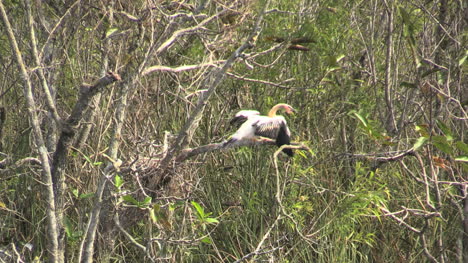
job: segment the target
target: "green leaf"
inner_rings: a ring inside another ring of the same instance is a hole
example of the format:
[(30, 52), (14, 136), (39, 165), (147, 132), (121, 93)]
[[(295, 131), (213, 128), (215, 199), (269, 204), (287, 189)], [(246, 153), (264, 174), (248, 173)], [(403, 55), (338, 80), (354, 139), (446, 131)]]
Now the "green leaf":
[(333, 67), (328, 67), (327, 69), (327, 73), (330, 73), (336, 71), (341, 70), (341, 67), (337, 66), (331, 66)]
[(437, 68), (433, 68), (433, 69), (428, 70), (424, 72), (421, 74), (421, 78), (423, 78), (432, 74), (440, 71), (441, 70)]
[(409, 24), (410, 22), (410, 16), (408, 12), (401, 6), (398, 7), (399, 11), (402, 18), (403, 24)]
[(219, 223), (219, 221), (215, 218), (207, 218), (204, 220), (208, 223)]
[(453, 152), (453, 151), (451, 147), (448, 143), (446, 136), (433, 136), (432, 138), (432, 142), (434, 146), (443, 152), (448, 154), (452, 154)]
[(320, 82), (320, 84), (330, 83), (334, 83), (334, 81), (328, 78), (323, 78)]
[(459, 66), (461, 66), (466, 60), (468, 56), (468, 50), (466, 50), (465, 53), (465, 55), (459, 60), (458, 65)]
[(368, 126), (368, 122), (366, 118), (359, 113), (355, 111), (353, 112), (352, 112), (361, 122), (363, 125), (363, 126), (367, 128)]
[(80, 199), (85, 199), (90, 198), (94, 196), (94, 193), (84, 193), (80, 195)]
[(147, 205), (151, 203), (152, 199), (152, 198), (148, 196), (149, 197), (147, 197), (143, 200), (144, 201), (140, 203), (143, 205)]
[(413, 146), (413, 150), (415, 151), (417, 150), (425, 144), (428, 139), (429, 138), (423, 137), (419, 137), (415, 144)]
[(73, 233), (72, 225), (68, 217), (65, 216), (63, 221), (64, 221), (65, 232), (66, 232), (67, 237), (72, 237)]
[(153, 223), (157, 223), (157, 219), (155, 211), (155, 207), (157, 206), (159, 209), (159, 206), (157, 205), (154, 205), (153, 208), (151, 208), (149, 212), (150, 214), (150, 219), (151, 219)]
[(196, 209), (198, 214), (200, 218), (204, 218), (205, 216), (204, 210), (197, 202), (193, 201), (191, 203), (195, 209)]
[(464, 162), (468, 162), (468, 156), (459, 156), (455, 158), (455, 161)]
[(120, 176), (118, 175), (117, 174), (114, 178), (114, 181), (116, 188), (120, 188), (123, 184), (124, 182)]
[(447, 127), (447, 125), (445, 125), (442, 121), (438, 120), (436, 122), (439, 129), (441, 129), (444, 133), (446, 137), (446, 138), (448, 141), (452, 141), (453, 139), (453, 135), (450, 129), (450, 128)]
[(74, 189), (73, 187), (72, 192), (72, 193), (77, 199), (79, 196), (79, 190), (78, 189)]
[(88, 156), (84, 155), (83, 156), (88, 163), (93, 164), (92, 160), (88, 157)]
[(139, 203), (135, 198), (130, 195), (124, 195), (126, 196), (122, 196), (122, 199), (125, 201), (130, 203), (134, 205), (139, 205)]
[(114, 34), (118, 31), (118, 28), (109, 28), (111, 29), (107, 30), (106, 34), (106, 38), (107, 38)]
[(208, 237), (206, 237), (202, 239), (201, 242), (208, 244), (212, 244), (212, 242), (210, 238)]
[(461, 141), (457, 141), (455, 144), (456, 148), (463, 152), (464, 153), (468, 154), (468, 145)]
[(421, 136), (428, 138), (429, 136), (428, 128), (424, 125), (416, 125), (415, 128), (416, 131), (420, 133)]

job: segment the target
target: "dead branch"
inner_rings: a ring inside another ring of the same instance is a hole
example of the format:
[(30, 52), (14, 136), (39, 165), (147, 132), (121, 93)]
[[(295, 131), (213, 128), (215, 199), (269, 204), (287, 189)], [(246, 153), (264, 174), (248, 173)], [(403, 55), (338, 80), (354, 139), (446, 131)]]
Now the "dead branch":
[(394, 113), (393, 96), (393, 80), (391, 74), (393, 71), (393, 65), (392, 61), (394, 44), (393, 42), (394, 20), (394, 8), (392, 4), (388, 4), (386, 0), (384, 0), (386, 7), (386, 12), (388, 16), (387, 33), (386, 45), (387, 45), (385, 66), (386, 64), (385, 79), (385, 85), (384, 89), (385, 93), (385, 101), (387, 109), (387, 123), (386, 128), (389, 133), (397, 132), (398, 127), (397, 127)]
[(114, 219), (115, 224), (117, 227), (129, 241), (144, 252), (146, 252), (146, 247), (139, 243), (138, 242), (138, 241), (134, 239), (132, 235), (127, 232), (121, 225), (119, 219), (119, 214), (115, 212)]
[(42, 165), (41, 161), (39, 159), (32, 157), (28, 157), (18, 160), (17, 161), (13, 163), (13, 161), (8, 157), (0, 161), (0, 171), (1, 173), (5, 172), (2, 170), (10, 171), (14, 170), (26, 165)]
[(197, 126), (201, 118), (201, 115), (204, 110), (208, 100), (213, 93), (224, 78), (225, 74), (227, 71), (241, 55), (245, 50), (252, 47), (253, 43), (260, 32), (262, 22), (264, 13), (269, 3), (268, 1), (261, 12), (251, 33), (240, 47), (234, 52), (231, 55), (226, 61), (221, 69), (216, 69), (209, 75), (205, 81), (207, 87), (208, 87), (207, 91), (201, 94), (197, 105), (184, 125), (179, 132), (179, 134), (171, 148), (165, 157), (160, 161), (160, 169), (165, 170), (172, 159), (181, 149), (187, 142), (187, 137), (190, 137), (188, 133), (193, 133)]
[(262, 249), (263, 244), (270, 235), (271, 232), (276, 226), (281, 219), (281, 214), (279, 214), (273, 223), (268, 229), (266, 233), (264, 235), (254, 251), (247, 254), (238, 260), (235, 261), (235, 263), (238, 263), (246, 260), (254, 256), (254, 260), (257, 255), (261, 255), (269, 253), (271, 253), (276, 250), (281, 248), (282, 247), (278, 247), (271, 250), (266, 251), (265, 249)]
[(197, 69), (205, 67), (216, 67), (218, 63), (219, 64), (227, 62), (224, 60), (219, 60), (221, 61), (217, 61), (210, 63), (204, 63), (193, 65), (187, 65), (176, 67), (171, 67), (159, 65), (152, 66), (145, 69), (142, 73), (142, 75), (147, 75), (147, 74), (159, 71), (176, 73), (186, 71)]
[(17, 61), (22, 79), (24, 83), (24, 91), (29, 119), (31, 123), (35, 141), (39, 154), (40, 159), (42, 166), (42, 180), (45, 186), (45, 194), (46, 198), (45, 202), (47, 206), (47, 223), (48, 229), (47, 231), (48, 241), (47, 245), (50, 259), (51, 262), (63, 262), (64, 256), (63, 251), (59, 250), (59, 242), (58, 238), (59, 234), (58, 227), (58, 221), (56, 215), (56, 201), (53, 189), (53, 182), (48, 154), (45, 144), (37, 113), (37, 107), (32, 90), (32, 85), (30, 77), (18, 46), (16, 38), (14, 34), (3, 4), (3, 1), (0, 1), (0, 14), (3, 20), (12, 52)]
[(227, 11), (227, 9), (223, 9), (223, 10), (212, 16), (207, 18), (196, 25), (192, 27), (181, 29), (174, 32), (172, 36), (159, 46), (155, 53), (157, 55), (165, 51), (171, 47), (180, 36), (192, 33), (204, 28), (203, 27), (203, 26), (214, 20)]
[[(178, 162), (182, 162), (194, 156), (205, 153), (224, 150), (246, 146), (252, 147), (253, 146), (272, 145), (276, 145), (275, 140), (270, 139), (266, 138), (262, 138), (262, 140), (240, 140), (235, 142), (231, 144), (225, 145), (224, 146), (225, 142), (215, 143), (210, 144), (197, 147), (193, 148), (187, 148), (181, 151), (181, 153), (177, 156), (176, 161)], [(293, 143), (290, 145), (284, 145), (282, 149), (287, 148), (303, 150), (311, 150), (307, 146), (297, 143)]]
[[(404, 226), (409, 230), (420, 235), (423, 231), (412, 226), (405, 222), (404, 218), (406, 218), (406, 213), (407, 215), (408, 211), (404, 210), (397, 212), (391, 212), (387, 209), (383, 207), (379, 207), (379, 208), (383, 213), (384, 216), (387, 216), (398, 222), (399, 224)], [(405, 213), (405, 216), (402, 218), (398, 217), (397, 215), (401, 213)]]
[(28, 18), (28, 22), (30, 33), (32, 52), (33, 57), (38, 68), (38, 73), (40, 81), (41, 79), (42, 88), (44, 92), (46, 100), (45, 100), (53, 119), (59, 126), (61, 119), (58, 114), (53, 98), (51, 94), (49, 86), (45, 76), (38, 52), (37, 46), (37, 42), (35, 34), (33, 17), (31, 8), (31, 4), (30, 0), (25, 1), (27, 14)]
[(391, 162), (399, 161), (400, 160), (407, 156), (414, 156), (415, 152), (413, 148), (403, 151), (401, 151), (394, 155), (390, 155), (390, 153), (368, 154), (344, 154), (353, 157), (365, 159), (370, 160), (375, 162), (372, 166), (371, 170), (374, 171), (380, 167), (382, 165)]
[[(293, 149), (299, 149), (300, 146), (283, 145), (273, 154), (274, 160), (274, 164), (276, 173), (276, 193), (275, 195), (277, 204), (279, 207), (279, 216), (283, 215), (286, 217), (294, 224), (296, 233), (305, 241), (309, 243), (316, 243), (315, 241), (308, 237), (303, 234), (300, 229), (298, 222), (294, 219), (292, 215), (286, 211), (286, 209), (283, 204), (282, 199), (283, 193), (284, 195), (285, 184), (282, 184), (280, 178), (280, 173), (278, 163), (278, 156), (283, 150), (288, 148)], [(305, 146), (303, 146), (309, 150), (311, 150)], [(283, 185), (283, 188), (280, 187)]]
[[(71, 114), (66, 121), (62, 123), (61, 132), (57, 145), (56, 151), (54, 153), (52, 163), (52, 180), (53, 190), (57, 205), (55, 209), (57, 217), (57, 223), (59, 228), (63, 228), (61, 217), (63, 216), (63, 194), (65, 186), (64, 183), (64, 172), (68, 163), (68, 158), (70, 149), (78, 131), (79, 124), (82, 119), (85, 112), (88, 108), (94, 96), (100, 92), (106, 87), (116, 81), (122, 80), (117, 73), (108, 72), (105, 76), (98, 79), (91, 85), (82, 85), (80, 88), (80, 93), (79, 98), (74, 107)], [(60, 235), (61, 241), (58, 243), (64, 246), (64, 235)]]
[(108, 72), (105, 76), (97, 80), (91, 85), (82, 85), (80, 88), (80, 95), (78, 100), (73, 109), (71, 114), (66, 121), (62, 123), (62, 130), (53, 159), (52, 177), (55, 189), (54, 190), (56, 194), (61, 194), (61, 186), (63, 179), (63, 172), (67, 163), (68, 153), (76, 133), (78, 125), (80, 122), (86, 109), (88, 108), (93, 96), (102, 91), (107, 86), (121, 79), (117, 73)]
[(251, 82), (259, 83), (276, 87), (286, 89), (297, 89), (299, 88), (295, 88), (286, 86), (272, 82), (263, 80), (249, 78), (241, 76), (228, 72), (227, 71), (226, 75), (233, 78)]

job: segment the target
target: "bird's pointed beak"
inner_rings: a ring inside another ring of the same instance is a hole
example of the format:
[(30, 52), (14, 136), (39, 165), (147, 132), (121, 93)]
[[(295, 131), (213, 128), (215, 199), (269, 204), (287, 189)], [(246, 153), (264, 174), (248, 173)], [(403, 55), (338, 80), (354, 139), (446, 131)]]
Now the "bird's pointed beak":
[(293, 114), (297, 113), (297, 109), (296, 111), (295, 109), (291, 107), (289, 112), (287, 113), (292, 114)]

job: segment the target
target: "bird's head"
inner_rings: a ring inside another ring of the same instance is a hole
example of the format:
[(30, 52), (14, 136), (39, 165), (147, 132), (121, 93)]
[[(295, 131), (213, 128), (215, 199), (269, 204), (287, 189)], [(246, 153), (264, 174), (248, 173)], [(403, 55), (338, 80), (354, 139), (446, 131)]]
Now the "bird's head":
[(284, 104), (283, 108), (285, 111), (285, 113), (289, 114), (293, 114), (297, 112), (292, 106), (285, 104)]
[(287, 104), (281, 103), (276, 105), (275, 105), (270, 111), (268, 115), (269, 117), (273, 117), (276, 116), (276, 112), (281, 109), (282, 109), (288, 114), (292, 114), (297, 111), (291, 106)]

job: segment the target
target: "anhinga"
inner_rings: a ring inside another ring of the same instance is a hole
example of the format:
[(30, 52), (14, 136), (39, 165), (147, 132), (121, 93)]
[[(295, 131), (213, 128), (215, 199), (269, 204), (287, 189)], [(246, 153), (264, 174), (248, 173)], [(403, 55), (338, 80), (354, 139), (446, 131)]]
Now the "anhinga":
[[(239, 128), (224, 145), (225, 146), (239, 140), (251, 139), (255, 140), (258, 137), (264, 137), (276, 140), (276, 145), (279, 147), (290, 144), (290, 131), (287, 125), (287, 123), (284, 117), (276, 114), (277, 110), (283, 109), (288, 115), (296, 111), (289, 105), (280, 103), (272, 107), (267, 116), (262, 116), (258, 111), (250, 110), (245, 110), (239, 111), (231, 121), (231, 124), (236, 123), (242, 123)], [(293, 156), (293, 152), (292, 149), (283, 149), (283, 152), (289, 156)]]

